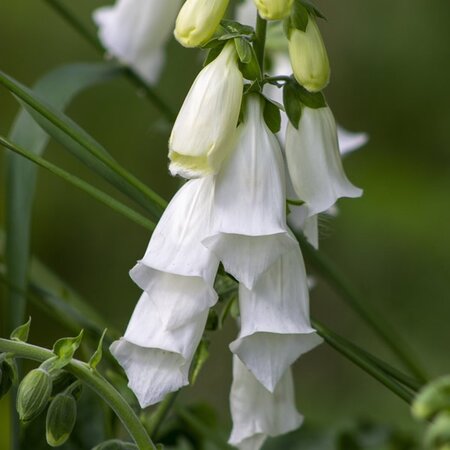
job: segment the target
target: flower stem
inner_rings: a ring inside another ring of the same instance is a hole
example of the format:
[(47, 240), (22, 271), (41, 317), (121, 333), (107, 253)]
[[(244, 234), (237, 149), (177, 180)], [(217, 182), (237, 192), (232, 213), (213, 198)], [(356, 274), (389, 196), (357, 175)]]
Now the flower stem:
[[(87, 364), (73, 358), (70, 363), (66, 366), (66, 370), (70, 372), (99, 395), (112, 409), (117, 415), (133, 439), (140, 450), (156, 450), (156, 447), (148, 435), (145, 429), (132, 409), (119, 393), (115, 389), (112, 385), (105, 380), (98, 372), (91, 370)], [(55, 355), (50, 350), (22, 342), (8, 340), (0, 338), (0, 352), (12, 353), (17, 357), (43, 362)]]
[(409, 347), (390, 325), (386, 320), (368, 306), (338, 269), (325, 255), (314, 248), (301, 233), (294, 233), (300, 243), (303, 251), (318, 272), (322, 274), (327, 281), (340, 293), (341, 297), (372, 329), (385, 343), (404, 365), (420, 382), (426, 382), (428, 377), (426, 373), (413, 356)]
[[(78, 17), (58, 0), (43, 0), (52, 8), (99, 53), (103, 55), (107, 53), (101, 42), (98, 40), (97, 36), (93, 33), (80, 21)], [(162, 99), (154, 89), (150, 86), (132, 69), (127, 67), (124, 72), (125, 75), (128, 79), (147, 99), (151, 101), (156, 108), (161, 112), (169, 122), (174, 122), (176, 115), (172, 110), (168, 104)]]
[(315, 321), (314, 320), (313, 325), (329, 345), (352, 361), (356, 365), (366, 372), (407, 403), (410, 405), (414, 397), (413, 393), (384, 372), (384, 371), (368, 359), (364, 357), (350, 345), (343, 339), (337, 336), (323, 325)]
[(146, 422), (145, 426), (148, 433), (153, 439), (156, 439), (160, 428), (170, 410), (173, 406), (178, 395), (180, 391), (169, 393), (164, 399), (158, 406), (154, 412)]
[(256, 35), (254, 43), (254, 47), (257, 59), (261, 70), (261, 74), (264, 75), (264, 61), (265, 45), (266, 37), (267, 21), (264, 19), (257, 13), (256, 27), (255, 32)]

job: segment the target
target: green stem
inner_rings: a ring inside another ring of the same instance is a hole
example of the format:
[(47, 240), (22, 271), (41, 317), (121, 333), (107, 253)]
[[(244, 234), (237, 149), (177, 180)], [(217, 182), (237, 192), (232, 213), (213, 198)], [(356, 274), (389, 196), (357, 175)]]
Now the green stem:
[(40, 157), (16, 145), (0, 135), (0, 145), (22, 156), (53, 173), (72, 185), (78, 188), (91, 196), (100, 202), (137, 224), (142, 226), (148, 230), (153, 231), (156, 225), (152, 222), (137, 212), (100, 190), (94, 187), (88, 183)]
[[(94, 33), (93, 33), (77, 18), (75, 14), (71, 11), (58, 0), (44, 0), (56, 12), (77, 32), (98, 52), (103, 55), (108, 52), (107, 51)], [(165, 101), (158, 95), (156, 91), (131, 68), (127, 67), (124, 73), (127, 79), (142, 92), (145, 97), (152, 102), (157, 109), (162, 113), (169, 122), (174, 122), (176, 115)]]
[[(114, 388), (98, 372), (91, 370), (87, 364), (75, 359), (71, 359), (73, 360), (64, 368), (75, 376), (99, 395), (107, 403), (120, 419), (140, 450), (156, 450), (156, 447), (148, 435), (145, 429), (130, 406)], [(12, 341), (0, 338), (0, 352), (12, 353), (17, 357), (37, 361), (42, 363), (55, 355), (49, 350), (22, 342)]]
[(254, 47), (257, 59), (261, 70), (261, 74), (264, 75), (264, 61), (265, 45), (266, 37), (267, 21), (264, 19), (257, 12), (257, 17), (255, 31), (255, 35)]
[(178, 395), (180, 391), (169, 393), (164, 399), (158, 406), (145, 425), (146, 429), (148, 433), (153, 439), (157, 439), (159, 429), (167, 416), (170, 410), (173, 406)]
[(414, 396), (411, 392), (389, 376), (380, 368), (357, 352), (350, 346), (346, 345), (345, 341), (332, 332), (323, 325), (314, 320), (313, 325), (316, 329), (319, 335), (321, 335), (328, 344), (374, 378), (407, 403), (411, 405)]
[(359, 295), (330, 259), (313, 247), (301, 233), (294, 233), (300, 243), (303, 251), (318, 272), (322, 274), (326, 280), (334, 287), (341, 297), (372, 329), (385, 343), (399, 359), (411, 372), (420, 382), (426, 382), (428, 377), (423, 368), (418, 364), (409, 347), (385, 319), (369, 307), (367, 303)]

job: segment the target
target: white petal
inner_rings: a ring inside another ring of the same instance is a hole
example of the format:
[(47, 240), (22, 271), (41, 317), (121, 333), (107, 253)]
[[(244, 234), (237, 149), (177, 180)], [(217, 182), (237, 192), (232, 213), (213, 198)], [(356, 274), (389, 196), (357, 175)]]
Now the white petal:
[(262, 273), (266, 270), (283, 254), (291, 248), (294, 241), (288, 234), (285, 217), (285, 183), (281, 150), (275, 137), (268, 129), (263, 120), (260, 100), (256, 97), (250, 97), (246, 106), (246, 114), (244, 122), (238, 127), (238, 141), (237, 146), (229, 160), (217, 176), (216, 180), (212, 214), (213, 220), (213, 231), (211, 236), (203, 240), (204, 245), (213, 251), (223, 263), (226, 270), (250, 289)]
[(342, 156), (358, 149), (363, 146), (367, 143), (369, 138), (367, 133), (361, 132), (356, 132), (358, 133), (348, 131), (338, 125), (337, 132), (338, 130), (338, 137), (340, 152)]
[(293, 205), (289, 205), (290, 212), (287, 218), (289, 227), (294, 230), (301, 230), (308, 241), (312, 245), (318, 250), (319, 244), (319, 238), (318, 215), (308, 216), (308, 209), (303, 205), (299, 206)]
[(163, 46), (169, 38), (181, 3), (181, 0), (173, 0), (162, 2), (158, 0), (118, 0), (114, 6), (101, 7), (93, 12), (93, 17), (99, 28), (98, 32), (100, 40), (107, 50), (125, 64), (132, 66), (148, 83), (153, 83), (158, 79), (164, 60)]
[(358, 197), (362, 195), (362, 190), (352, 185), (345, 175), (340, 157), (337, 138), (336, 126), (331, 110), (327, 107), (315, 109), (304, 107), (298, 129), (296, 129), (289, 123), (287, 128), (286, 141), (286, 153), (289, 172), (297, 196), (307, 204), (309, 216), (328, 210), (340, 197)]
[(297, 428), (302, 424), (303, 418), (296, 409), (293, 381), (290, 369), (286, 371), (273, 393), (266, 390), (246, 367), (240, 362), (238, 358), (234, 356), (233, 363), (233, 380), (230, 397), (230, 403), (233, 422), (233, 427), (229, 443), (236, 446), (241, 450), (260, 450), (267, 436), (275, 436), (289, 432)]
[(237, 55), (232, 42), (225, 46), (220, 55), (200, 72), (187, 95), (175, 122), (169, 142), (170, 170), (173, 176), (177, 174), (187, 178), (193, 178), (217, 173), (223, 161), (234, 146), (234, 135), (238, 120), (242, 97), (243, 85), (243, 78), (237, 64)]
[(162, 400), (167, 393), (175, 391), (188, 384), (189, 367), (203, 332), (207, 317), (208, 311), (197, 316), (194, 320), (175, 330), (168, 331), (164, 330), (159, 316), (153, 307), (146, 294), (144, 292), (135, 309), (124, 337), (111, 345), (111, 352), (126, 372), (129, 382), (129, 386), (134, 392), (143, 408)]
[(309, 298), (306, 274), (302, 257), (298, 245), (293, 250), (282, 257), (265, 273), (261, 277), (251, 291), (240, 283), (239, 292), (239, 299), (241, 319), (241, 330), (238, 338), (230, 344), (230, 348), (265, 387), (272, 392), (280, 379), (291, 364), (301, 355), (309, 351), (320, 343), (321, 339), (310, 325), (309, 312)]
[(219, 261), (213, 254), (201, 244), (201, 240), (210, 233), (210, 214), (213, 191), (213, 180), (209, 178), (188, 181), (176, 194), (165, 211), (153, 234), (144, 257), (130, 272), (132, 279), (145, 291), (159, 312), (165, 327), (176, 328), (196, 315), (215, 304), (217, 297), (213, 287)]

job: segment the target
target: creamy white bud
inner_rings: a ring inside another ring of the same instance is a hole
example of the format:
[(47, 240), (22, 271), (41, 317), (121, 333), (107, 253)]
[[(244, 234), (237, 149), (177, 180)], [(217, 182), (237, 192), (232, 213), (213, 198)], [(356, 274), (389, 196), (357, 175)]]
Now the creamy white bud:
[(330, 67), (327, 53), (320, 31), (314, 18), (310, 15), (305, 32), (295, 28), (291, 29), (289, 35), (289, 51), (290, 59), (294, 75), (297, 81), (306, 89), (311, 92), (317, 92), (323, 89), (328, 84), (330, 76)]
[(287, 127), (286, 140), (286, 150), (287, 164), (290, 176), (296, 195), (303, 201), (308, 209), (308, 217), (325, 211), (335, 204), (338, 199), (342, 197), (356, 198), (362, 195), (362, 190), (352, 185), (345, 175), (340, 156), (335, 120), (329, 106), (315, 109), (304, 106), (297, 130), (290, 122)]
[(290, 13), (293, 4), (293, 0), (254, 0), (259, 13), (261, 17), (267, 20), (279, 20), (287, 17)]
[(180, 8), (181, 0), (118, 0), (114, 6), (105, 6), (94, 11), (93, 18), (99, 28), (98, 33), (100, 40), (109, 53), (117, 58), (123, 63), (132, 67), (147, 83), (154, 83), (159, 77), (164, 61), (164, 45), (170, 36), (176, 16)]
[(174, 175), (180, 175), (186, 178), (193, 178), (217, 173), (223, 161), (233, 148), (236, 129), (241, 105), (243, 88), (243, 78), (237, 63), (237, 56), (233, 42), (228, 42), (218, 57), (201, 71), (195, 80), (183, 104), (173, 127), (169, 142), (170, 172)]
[[(177, 17), (174, 34), (177, 40), (185, 47), (196, 47), (201, 45), (211, 38), (216, 30), (228, 6), (229, 0), (186, 0)], [(164, 2), (171, 0), (161, 0)]]

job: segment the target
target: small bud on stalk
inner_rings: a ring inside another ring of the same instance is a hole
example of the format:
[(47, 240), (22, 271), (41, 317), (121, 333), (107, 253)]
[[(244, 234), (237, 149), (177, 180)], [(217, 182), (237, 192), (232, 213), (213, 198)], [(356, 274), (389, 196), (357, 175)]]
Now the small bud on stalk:
[(197, 47), (203, 44), (212, 37), (225, 13), (228, 6), (229, 0), (187, 0), (181, 9), (177, 18), (174, 33), (176, 39), (185, 47)]
[(52, 388), (52, 381), (50, 375), (40, 367), (28, 373), (22, 381), (19, 386), (17, 398), (17, 409), (20, 419), (25, 422), (31, 421), (39, 415), (45, 408), (51, 396)]
[(261, 17), (267, 20), (279, 20), (287, 17), (290, 13), (293, 4), (293, 0), (254, 0), (259, 13)]
[(412, 405), (412, 413), (416, 418), (424, 420), (429, 420), (442, 411), (450, 412), (450, 376), (444, 376), (428, 384), (419, 392)]
[(428, 450), (450, 450), (450, 411), (440, 413), (429, 427), (426, 432), (425, 437), (424, 447)]
[(309, 14), (305, 31), (295, 28), (290, 29), (289, 36), (289, 55), (294, 75), (299, 84), (311, 92), (317, 92), (325, 88), (329, 81), (330, 75), (330, 67), (327, 53), (320, 31), (314, 18)]
[(70, 436), (76, 421), (77, 411), (76, 400), (70, 393), (62, 393), (55, 396), (55, 397), (50, 404), (47, 414), (46, 421), (46, 435), (47, 443), (52, 447), (58, 447), (65, 443)]

